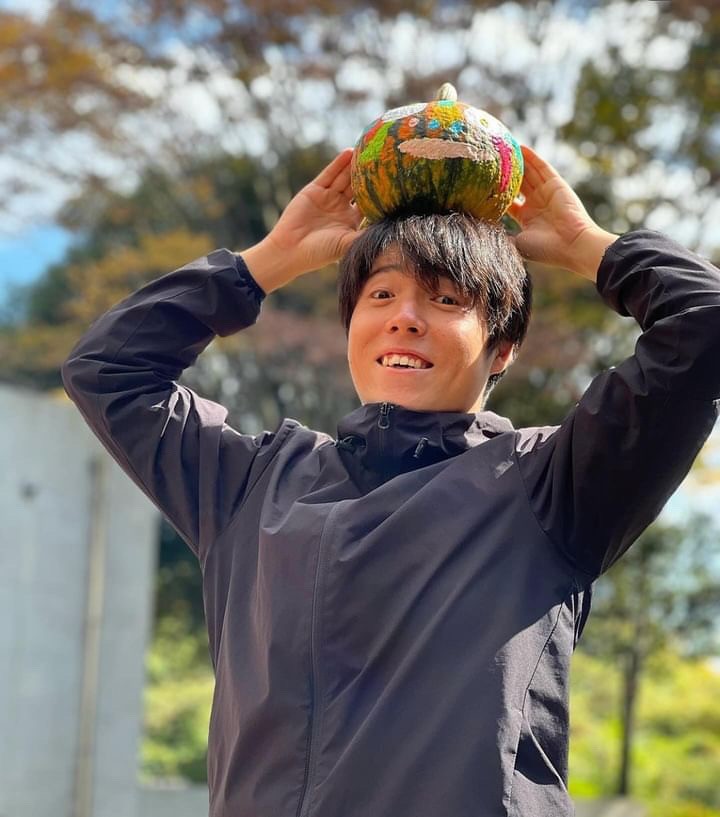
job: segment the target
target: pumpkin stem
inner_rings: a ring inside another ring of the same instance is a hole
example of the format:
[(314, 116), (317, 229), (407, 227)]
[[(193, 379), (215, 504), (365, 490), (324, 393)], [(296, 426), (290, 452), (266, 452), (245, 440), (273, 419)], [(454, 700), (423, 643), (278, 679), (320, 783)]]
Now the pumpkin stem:
[(458, 98), (456, 89), (451, 83), (447, 82), (441, 85), (437, 92), (436, 97), (437, 100), (448, 100), (457, 101)]

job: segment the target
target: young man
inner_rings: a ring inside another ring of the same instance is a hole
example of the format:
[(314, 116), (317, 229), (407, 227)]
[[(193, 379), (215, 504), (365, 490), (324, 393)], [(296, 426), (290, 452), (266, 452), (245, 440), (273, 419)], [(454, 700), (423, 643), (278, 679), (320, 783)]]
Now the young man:
[[(515, 430), (509, 421), (482, 409), (487, 391), (512, 361), (528, 321), (530, 288), (518, 254), (502, 232), (457, 215), (413, 218), (356, 231), (361, 219), (352, 202), (347, 149), (295, 197), (265, 241), (239, 255), (221, 249), (145, 286), (98, 320), (72, 352), (62, 371), (68, 392), (111, 454), (172, 522), (198, 556), (204, 579), (204, 603), (216, 683), (210, 726), (208, 767), (211, 817), (564, 817), (574, 812), (567, 790), (569, 660), (588, 616), (592, 584), (656, 516), (681, 481), (716, 421), (720, 382), (720, 271), (672, 241), (648, 230), (614, 237), (594, 224), (571, 189), (547, 163), (525, 147), (524, 203), (511, 210), (523, 228), (515, 243), (522, 255), (584, 275), (613, 310), (634, 316), (644, 330), (633, 356), (598, 376), (560, 426)], [(226, 425), (226, 410), (174, 382), (216, 335), (228, 335), (256, 321), (263, 295), (342, 256), (341, 307), (348, 331), (348, 360), (362, 406), (340, 421), (337, 440), (287, 419), (274, 431), (251, 437)]]

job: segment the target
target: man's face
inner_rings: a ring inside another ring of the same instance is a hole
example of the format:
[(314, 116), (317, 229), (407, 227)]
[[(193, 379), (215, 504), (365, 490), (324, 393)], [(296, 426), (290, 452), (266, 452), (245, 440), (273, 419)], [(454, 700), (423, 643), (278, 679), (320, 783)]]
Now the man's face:
[[(511, 360), (511, 344), (505, 344), (491, 353), (486, 353), (487, 330), (478, 310), (465, 301), (448, 278), (440, 278), (438, 293), (427, 292), (404, 265), (397, 250), (390, 249), (378, 256), (356, 303), (350, 323), (348, 339), (348, 360), (353, 383), (362, 403), (391, 402), (416, 411), (450, 411), (473, 412), (481, 410), (483, 394), (489, 375), (505, 368)], [(391, 364), (399, 361), (394, 355), (420, 358), (422, 368), (394, 368)]]

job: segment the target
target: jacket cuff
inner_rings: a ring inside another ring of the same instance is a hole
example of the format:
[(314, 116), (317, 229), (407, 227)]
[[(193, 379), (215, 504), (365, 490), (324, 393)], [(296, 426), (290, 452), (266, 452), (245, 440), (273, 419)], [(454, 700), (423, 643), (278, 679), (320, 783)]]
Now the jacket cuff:
[[(630, 307), (623, 295), (623, 291), (631, 279), (621, 280), (629, 273), (641, 271), (632, 269), (642, 257), (632, 258), (633, 253), (640, 252), (647, 255), (649, 250), (665, 248), (674, 242), (662, 233), (647, 229), (638, 229), (623, 234), (606, 249), (597, 272), (596, 287), (599, 294), (606, 303), (620, 315), (626, 317), (638, 317)], [(687, 254), (687, 250), (677, 245), (680, 254)], [(626, 292), (627, 296), (631, 296), (631, 292)]]
[(242, 256), (240, 253), (233, 253), (235, 260), (237, 270), (242, 282), (246, 285), (251, 293), (255, 298), (259, 307), (262, 302), (266, 297), (266, 293), (253, 277)]

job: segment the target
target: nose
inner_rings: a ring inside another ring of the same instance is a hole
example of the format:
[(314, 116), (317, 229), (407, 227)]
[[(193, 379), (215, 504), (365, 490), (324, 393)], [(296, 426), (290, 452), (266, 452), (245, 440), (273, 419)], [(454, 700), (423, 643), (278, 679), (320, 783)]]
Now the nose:
[(427, 328), (426, 320), (422, 315), (414, 299), (398, 299), (396, 302), (396, 307), (386, 322), (386, 331), (396, 334), (410, 333), (416, 335), (422, 335), (426, 332)]

